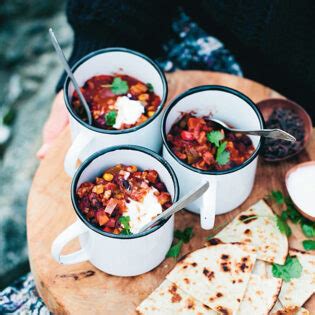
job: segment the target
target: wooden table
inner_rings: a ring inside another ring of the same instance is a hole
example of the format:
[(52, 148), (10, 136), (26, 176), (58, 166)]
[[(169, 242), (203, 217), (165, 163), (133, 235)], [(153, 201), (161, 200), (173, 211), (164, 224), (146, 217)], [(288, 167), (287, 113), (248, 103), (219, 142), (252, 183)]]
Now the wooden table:
[[(61, 266), (53, 260), (50, 253), (51, 244), (57, 235), (69, 225), (75, 221), (75, 214), (70, 201), (70, 179), (63, 170), (63, 161), (66, 151), (70, 144), (69, 128), (67, 128), (59, 137), (45, 159), (41, 163), (35, 175), (29, 197), (27, 213), (27, 228), (30, 264), (39, 293), (50, 310), (56, 314), (109, 314), (122, 315), (134, 314), (136, 306), (152, 291), (159, 285), (169, 271), (173, 268), (175, 263), (172, 259), (167, 259), (158, 267), (152, 271), (141, 276), (124, 278), (111, 276), (99, 271), (88, 262), (69, 266)], [(225, 74), (197, 71), (182, 71), (167, 75), (169, 85), (169, 99), (189, 88), (204, 84), (215, 84), (228, 86), (243, 92), (255, 102), (272, 97), (281, 97), (278, 93), (258, 83), (245, 79)], [(231, 220), (235, 215), (266, 195), (273, 189), (284, 189), (284, 176), (286, 172), (292, 165), (309, 160), (315, 160), (315, 129), (312, 140), (305, 151), (292, 160), (283, 162), (279, 164), (268, 164), (260, 161), (253, 192), (243, 205), (231, 213), (216, 217), (216, 225)], [(188, 226), (194, 226), (195, 236), (190, 243), (183, 247), (183, 254), (203, 246), (205, 238), (211, 233), (200, 229), (198, 216), (185, 211), (176, 215), (176, 227), (181, 229)], [(293, 234), (290, 238), (290, 246), (295, 248), (302, 249), (301, 240), (305, 239), (298, 226), (292, 226)], [(74, 242), (66, 248), (66, 253), (78, 249), (78, 242)], [(307, 307), (315, 312), (315, 296), (307, 303)]]

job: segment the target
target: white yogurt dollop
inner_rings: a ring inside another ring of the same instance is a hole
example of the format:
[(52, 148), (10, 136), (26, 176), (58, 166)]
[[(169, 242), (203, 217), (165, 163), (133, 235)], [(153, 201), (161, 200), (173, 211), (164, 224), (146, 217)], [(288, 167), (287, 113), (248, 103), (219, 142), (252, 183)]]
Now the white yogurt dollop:
[(142, 105), (140, 101), (131, 100), (126, 96), (121, 96), (123, 97), (118, 97), (115, 104), (115, 108), (117, 109), (116, 123), (112, 126), (117, 129), (120, 129), (123, 124), (134, 124), (140, 118), (141, 114), (143, 114), (145, 110), (144, 106)]
[(303, 211), (311, 216), (315, 216), (315, 164), (309, 165), (299, 167), (293, 172), (289, 176), (287, 180), (287, 188), (290, 196), (294, 203)]
[(128, 210), (123, 214), (130, 217), (129, 223), (131, 232), (134, 234), (138, 233), (141, 227), (150, 222), (158, 215), (163, 211), (161, 204), (158, 202), (158, 198), (153, 193), (158, 191), (154, 188), (152, 186), (145, 196), (142, 203), (131, 199), (130, 198), (130, 202), (126, 204)]

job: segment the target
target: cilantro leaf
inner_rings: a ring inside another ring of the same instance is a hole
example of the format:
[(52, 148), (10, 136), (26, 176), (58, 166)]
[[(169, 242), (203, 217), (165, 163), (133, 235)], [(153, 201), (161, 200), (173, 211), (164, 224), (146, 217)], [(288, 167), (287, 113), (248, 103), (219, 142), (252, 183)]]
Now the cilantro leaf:
[(224, 165), (228, 163), (230, 159), (230, 152), (229, 152), (225, 150), (227, 143), (228, 142), (224, 142), (218, 147), (216, 155), (216, 160), (219, 165)]
[(224, 136), (220, 131), (216, 130), (215, 130), (208, 133), (207, 134), (207, 138), (209, 142), (213, 144), (217, 147), (221, 146), (220, 145), (220, 141), (223, 140)]
[(303, 242), (303, 246), (305, 250), (315, 250), (315, 240), (304, 240)]
[(115, 111), (111, 111), (107, 113), (105, 117), (106, 121), (106, 125), (111, 126), (113, 126), (114, 125), (116, 121), (117, 113)]
[(303, 232), (305, 236), (310, 237), (315, 237), (315, 223), (311, 222), (307, 220), (303, 220), (301, 223), (301, 227)]
[(192, 239), (193, 235), (193, 229), (192, 227), (188, 227), (183, 230), (184, 231), (179, 230), (175, 230), (174, 235), (174, 237), (178, 239), (179, 240), (176, 244), (171, 247), (166, 255), (166, 257), (173, 257), (176, 259), (179, 255), (183, 244), (186, 243), (187, 243)]
[(293, 256), (294, 257), (288, 256), (284, 265), (274, 264), (273, 263), (272, 269), (272, 273), (274, 277), (278, 278), (282, 278), (285, 282), (289, 282), (292, 278), (300, 278), (301, 276), (302, 270), (302, 266), (299, 261), (297, 257)]
[(146, 85), (148, 89), (149, 92), (154, 92), (154, 88), (152, 84), (151, 83), (147, 83)]
[(282, 218), (277, 215), (276, 216), (276, 223), (279, 230), (282, 234), (284, 234), (289, 237), (290, 235), (291, 237), (292, 232), (290, 227), (287, 222), (282, 219)]
[(271, 199), (272, 199), (278, 204), (283, 204), (284, 202), (284, 197), (281, 191), (272, 191), (271, 194)]
[(170, 248), (166, 255), (166, 258), (172, 257), (176, 259), (179, 255), (182, 247), (182, 245), (185, 243), (181, 240), (180, 239), (177, 243)]
[(297, 223), (302, 219), (302, 215), (298, 212), (294, 206), (295, 205), (289, 204), (287, 204), (287, 210), (286, 210), (288, 214), (288, 216), (293, 223)]
[(176, 230), (174, 234), (175, 238), (176, 238), (183, 241), (184, 243), (188, 243), (191, 239), (193, 236), (193, 228), (191, 227), (189, 227), (184, 230), (185, 231)]
[(122, 80), (120, 77), (115, 77), (111, 85), (111, 89), (114, 94), (118, 95), (127, 93), (129, 88), (128, 85), (127, 81)]
[(129, 224), (130, 220), (130, 216), (121, 216), (118, 221), (120, 222), (123, 227), (123, 229), (121, 233), (122, 234), (128, 235), (132, 234), (130, 230), (130, 226)]

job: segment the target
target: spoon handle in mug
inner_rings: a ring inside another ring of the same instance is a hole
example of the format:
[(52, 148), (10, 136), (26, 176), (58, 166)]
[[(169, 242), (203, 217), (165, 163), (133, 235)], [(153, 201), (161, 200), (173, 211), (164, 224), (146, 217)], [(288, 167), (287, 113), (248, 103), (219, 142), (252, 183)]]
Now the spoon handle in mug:
[(157, 224), (157, 223), (166, 219), (182, 209), (189, 204), (195, 200), (199, 198), (208, 190), (209, 186), (209, 185), (208, 181), (204, 181), (198, 186), (188, 194), (175, 203), (169, 208), (164, 211), (150, 222), (145, 225), (140, 229), (138, 233), (140, 233), (152, 227), (152, 226)]
[(263, 136), (263, 137), (276, 139), (288, 141), (293, 142), (293, 143), (296, 142), (296, 138), (290, 134), (280, 129), (265, 129), (263, 130), (235, 130), (235, 132), (242, 133), (250, 135)]

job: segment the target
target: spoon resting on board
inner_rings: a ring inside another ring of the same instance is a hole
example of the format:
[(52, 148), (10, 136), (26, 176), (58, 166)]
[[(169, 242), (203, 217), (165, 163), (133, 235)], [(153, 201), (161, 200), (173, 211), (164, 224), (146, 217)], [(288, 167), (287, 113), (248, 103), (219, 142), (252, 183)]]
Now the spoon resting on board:
[(85, 98), (84, 97), (76, 80), (72, 71), (71, 70), (69, 65), (67, 61), (55, 35), (52, 29), (53, 28), (49, 28), (49, 33), (51, 41), (62, 64), (65, 70), (70, 78), (77, 93), (79, 97), (80, 101), (84, 108), (86, 112), (88, 120), (88, 124), (92, 126), (92, 117), (89, 106), (88, 105)]
[(146, 224), (140, 229), (138, 233), (144, 232), (145, 231), (151, 228), (155, 225), (165, 220), (172, 215), (186, 207), (189, 204), (199, 198), (206, 192), (209, 187), (209, 183), (210, 182), (207, 181), (203, 182), (188, 194), (187, 194), (178, 201), (171, 206), (156, 217), (150, 222)]
[(229, 126), (220, 120), (211, 118), (209, 120), (215, 123), (221, 127), (221, 128), (231, 132), (241, 133), (244, 134), (260, 136), (270, 138), (288, 141), (292, 142), (296, 142), (296, 138), (290, 134), (280, 129), (272, 129), (252, 130), (246, 130), (230, 128)]

